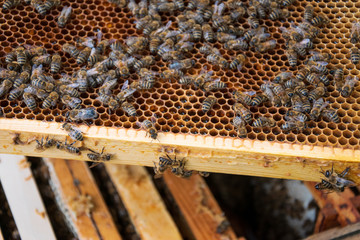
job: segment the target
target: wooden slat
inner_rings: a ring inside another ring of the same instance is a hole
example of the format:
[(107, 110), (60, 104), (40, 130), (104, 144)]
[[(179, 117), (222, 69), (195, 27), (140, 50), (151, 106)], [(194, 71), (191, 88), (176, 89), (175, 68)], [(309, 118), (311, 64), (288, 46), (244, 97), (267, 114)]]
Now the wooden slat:
[(304, 183), (308, 188), (314, 197), (315, 200), (318, 204), (320, 208), (324, 207), (326, 203), (331, 203), (338, 214), (338, 219), (341, 225), (344, 226), (360, 221), (360, 215), (356, 207), (351, 200), (355, 196), (353, 192), (349, 189), (345, 189), (344, 193), (336, 193), (336, 192), (328, 194), (324, 192), (316, 190), (314, 187), (314, 183)]
[(9, 155), (1, 154), (0, 157), (0, 178), (6, 197), (20, 236), (22, 240), (52, 239), (56, 239), (55, 234), (54, 233), (44, 206), (35, 182), (33, 178), (29, 164), (24, 156)]
[(204, 180), (198, 175), (194, 175), (188, 179), (179, 178), (167, 171), (164, 175), (164, 179), (167, 185), (178, 205), (189, 225), (194, 235), (197, 240), (222, 239), (236, 239), (236, 235), (230, 226), (223, 234), (217, 234), (216, 230), (219, 225), (225, 218), (222, 211), (213, 196)]
[(106, 169), (112, 180), (127, 209), (131, 219), (141, 239), (146, 240), (170, 240), (168, 239), (174, 240), (181, 239), (180, 234), (173, 220), (166, 209), (166, 208), (150, 177), (145, 168), (136, 166), (130, 166), (106, 164)]
[(349, 225), (345, 227), (341, 228), (335, 228), (325, 231), (321, 233), (315, 234), (305, 239), (306, 240), (327, 240), (332, 239), (351, 240), (356, 240), (360, 239), (360, 223), (354, 223), (356, 224)]
[[(73, 161), (69, 161), (61, 159), (45, 159), (48, 166), (52, 181), (57, 188), (58, 193), (60, 195), (63, 206), (67, 211), (67, 217), (73, 225), (75, 232), (80, 239), (112, 239), (110, 240), (122, 239), (118, 232), (110, 214), (98, 188), (85, 162)], [(94, 207), (90, 214), (82, 214), (76, 217), (72, 208), (73, 200), (81, 195), (87, 195), (91, 196), (91, 202), (93, 203)]]
[(318, 216), (315, 224), (314, 233), (318, 233), (329, 229), (335, 227), (339, 226), (339, 224), (337, 220), (338, 216), (338, 215), (332, 204), (329, 203), (319, 210)]
[[(360, 171), (357, 167), (360, 161), (360, 150), (346, 149), (275, 142), (270, 142), (247, 139), (220, 137), (205, 136), (186, 134), (159, 133), (159, 141), (154, 141), (146, 136), (146, 132), (142, 130), (91, 126), (81, 125), (80, 129), (86, 133), (84, 145), (100, 152), (102, 146), (106, 146), (106, 152), (115, 153), (111, 163), (149, 166), (153, 166), (153, 161), (163, 154), (164, 149), (176, 150), (179, 157), (186, 157), (188, 161), (188, 169), (203, 171), (281, 178), (314, 181), (319, 181), (321, 176), (319, 172), (320, 166), (331, 167), (330, 161), (335, 162), (335, 166), (344, 164), (353, 168), (349, 176), (354, 182), (360, 183)], [(15, 133), (20, 133), (20, 139), (25, 142), (35, 137), (40, 138), (47, 135), (63, 142), (67, 134), (60, 129), (62, 123), (48, 122), (20, 119), (10, 119), (0, 118), (0, 152), (30, 156), (49, 157), (82, 160), (86, 160), (86, 153), (79, 156), (55, 149), (39, 152), (35, 152), (35, 142), (23, 145), (13, 145), (12, 138)]]

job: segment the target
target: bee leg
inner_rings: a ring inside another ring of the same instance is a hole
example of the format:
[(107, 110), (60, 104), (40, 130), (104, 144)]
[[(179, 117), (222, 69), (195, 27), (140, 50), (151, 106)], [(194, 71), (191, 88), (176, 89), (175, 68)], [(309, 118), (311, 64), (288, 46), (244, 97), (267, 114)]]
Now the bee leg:
[(103, 147), (101, 153), (102, 155), (105, 147)]
[(86, 149), (90, 151), (93, 153), (98, 153), (93, 150), (89, 148)]
[(92, 162), (92, 164), (88, 167), (91, 168), (95, 167), (101, 163), (102, 162)]
[(345, 177), (350, 169), (350, 167), (348, 167), (340, 174), (338, 175), (341, 177)]

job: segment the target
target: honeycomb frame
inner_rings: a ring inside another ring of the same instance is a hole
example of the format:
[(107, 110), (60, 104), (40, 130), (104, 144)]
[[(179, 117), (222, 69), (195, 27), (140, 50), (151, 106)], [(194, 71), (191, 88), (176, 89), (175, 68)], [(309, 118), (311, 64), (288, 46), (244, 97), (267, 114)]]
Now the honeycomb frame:
[[(107, 110), (96, 98), (98, 89), (91, 89), (81, 95), (82, 107), (95, 106), (100, 117), (91, 124), (93, 126), (120, 129), (138, 129), (136, 122), (150, 118), (154, 113), (158, 116), (156, 127), (161, 133), (189, 134), (195, 137), (208, 137), (223, 138), (223, 141), (241, 141), (260, 142), (265, 144), (296, 145), (311, 149), (315, 147), (356, 151), (360, 150), (360, 86), (357, 84), (350, 98), (343, 98), (332, 86), (328, 86), (328, 96), (324, 99), (330, 102), (331, 107), (338, 110), (340, 123), (309, 121), (309, 128), (300, 133), (293, 132), (285, 133), (279, 128), (284, 122), (283, 117), (288, 107), (274, 107), (268, 102), (258, 107), (249, 107), (255, 118), (261, 115), (274, 118), (277, 122), (277, 127), (263, 129), (247, 126), (248, 134), (246, 139), (240, 140), (231, 122), (234, 115), (232, 108), (234, 101), (231, 94), (233, 90), (255, 91), (259, 92), (261, 84), (272, 79), (276, 74), (283, 70), (296, 72), (302, 65), (293, 68), (289, 67), (285, 53), (285, 41), (281, 35), (280, 26), (289, 27), (291, 22), (301, 23), (306, 1), (297, 1), (289, 8), (290, 16), (287, 20), (260, 20), (260, 25), (267, 27), (272, 39), (277, 40), (277, 47), (263, 54), (245, 50), (248, 61), (240, 72), (221, 69), (208, 63), (203, 55), (197, 50), (203, 43), (197, 43), (190, 56), (197, 61), (194, 68), (189, 70), (188, 74), (198, 74), (204, 66), (211, 70), (227, 84), (228, 88), (211, 93), (218, 98), (218, 103), (207, 113), (201, 112), (201, 104), (205, 97), (205, 93), (191, 86), (183, 86), (178, 83), (159, 80), (153, 89), (134, 93), (135, 105), (139, 117), (129, 117), (120, 109), (110, 115)], [(63, 62), (62, 72), (70, 73), (80, 68), (72, 58), (60, 49), (64, 43), (73, 43), (77, 37), (96, 36), (95, 30), (100, 29), (106, 39), (125, 39), (130, 36), (142, 35), (141, 31), (135, 29), (135, 19), (128, 8), (119, 8), (106, 1), (94, 0), (62, 1), (62, 5), (53, 9), (45, 16), (41, 16), (28, 5), (21, 5), (9, 10), (2, 10), (3, 14), (0, 18), (0, 58), (3, 62), (5, 55), (20, 44), (38, 45), (44, 46), (50, 54), (59, 53)], [(351, 45), (350, 36), (352, 22), (360, 18), (360, 3), (354, 0), (333, 2), (329, 0), (313, 1), (315, 12), (322, 12), (328, 15), (330, 22), (321, 32), (314, 42), (315, 50), (323, 50), (331, 52), (334, 57), (329, 65), (330, 70), (341, 64), (345, 67), (345, 74), (358, 75), (359, 71), (349, 59)], [(25, 119), (52, 122), (61, 122), (65, 120), (66, 109), (62, 109), (61, 103), (54, 109), (36, 109), (33, 113), (20, 101), (0, 100), (0, 104), (7, 118)], [(58, 28), (56, 20), (63, 6), (71, 6), (73, 10), (72, 18), (64, 28)], [(224, 50), (219, 42), (210, 45), (217, 47), (228, 61), (241, 51)], [(167, 64), (157, 57), (156, 65), (150, 68), (154, 71), (162, 71), (167, 69)], [(165, 12), (162, 16), (162, 21), (176, 21), (175, 17)], [(114, 94), (118, 93), (125, 80), (121, 78)], [(239, 23), (246, 29), (250, 27), (243, 18)], [(139, 78), (136, 74), (130, 74), (130, 82)]]

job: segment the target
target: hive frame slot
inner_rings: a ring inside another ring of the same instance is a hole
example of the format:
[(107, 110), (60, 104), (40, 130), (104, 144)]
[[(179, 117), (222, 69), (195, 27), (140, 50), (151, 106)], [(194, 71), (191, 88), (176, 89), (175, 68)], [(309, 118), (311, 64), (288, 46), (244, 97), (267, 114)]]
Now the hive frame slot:
[[(115, 154), (109, 163), (149, 166), (153, 166), (153, 162), (160, 156), (166, 153), (188, 159), (187, 168), (193, 170), (268, 177), (304, 180), (311, 181), (319, 181), (321, 176), (320, 168), (330, 168), (333, 162), (335, 171), (343, 170), (345, 165), (350, 167), (349, 179), (357, 183), (360, 181), (358, 166), (360, 159), (360, 150), (324, 147), (315, 147), (303, 145), (274, 142), (266, 142), (254, 140), (204, 136), (197, 136), (185, 134), (159, 133), (159, 141), (152, 141), (143, 130), (124, 129), (92, 126), (88, 127), (83, 125), (79, 127), (86, 135), (83, 146), (101, 152), (102, 147), (106, 146), (106, 152)], [(35, 150), (36, 143), (34, 139), (48, 136), (57, 140), (64, 141), (67, 135), (61, 128), (61, 124), (54, 122), (44, 122), (28, 120), (6, 119), (0, 119), (0, 153), (17, 154), (30, 156), (62, 158), (87, 161), (86, 150), (80, 155), (76, 155), (54, 148), (39, 152)], [(14, 145), (13, 138), (15, 133), (20, 133), (20, 139), (24, 144)]]

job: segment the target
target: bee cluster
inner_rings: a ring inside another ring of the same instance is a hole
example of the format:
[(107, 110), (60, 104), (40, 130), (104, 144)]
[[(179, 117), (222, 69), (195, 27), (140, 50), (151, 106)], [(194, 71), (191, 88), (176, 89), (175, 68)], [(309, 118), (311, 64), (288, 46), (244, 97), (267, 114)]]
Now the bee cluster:
[[(47, 14), (52, 8), (56, 8), (57, 7), (61, 4), (61, 0), (44, 0), (46, 1), (40, 0), (5, 0), (3, 7), (4, 10), (8, 10), (17, 6), (24, 3), (25, 4), (30, 4), (39, 14), (43, 16)], [(60, 27), (64, 27), (65, 25), (69, 20), (71, 16), (72, 10), (72, 8), (70, 7), (65, 6), (62, 10), (58, 18), (58, 26)]]
[[(158, 178), (162, 176), (166, 170), (170, 169), (171, 172), (176, 176), (184, 178), (187, 178), (191, 176), (193, 172), (192, 170), (187, 170), (185, 169), (186, 161), (184, 158), (180, 160), (176, 160), (176, 155), (174, 159), (173, 159), (168, 155), (160, 157), (159, 158), (158, 164), (154, 162), (154, 168), (155, 178)], [(197, 173), (201, 176), (206, 177), (210, 175), (208, 172), (201, 172), (201, 171)]]

